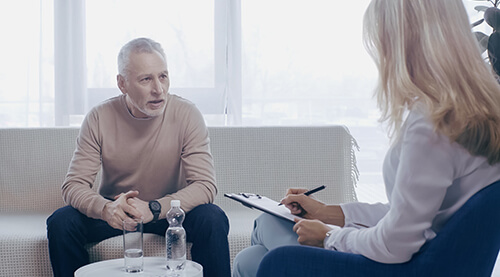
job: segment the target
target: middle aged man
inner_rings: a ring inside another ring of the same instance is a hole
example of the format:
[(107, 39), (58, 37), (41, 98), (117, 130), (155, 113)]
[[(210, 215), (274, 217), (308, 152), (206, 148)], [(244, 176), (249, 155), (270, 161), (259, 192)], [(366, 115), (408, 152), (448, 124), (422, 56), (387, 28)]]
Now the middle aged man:
[[(75, 151), (62, 187), (63, 198), (68, 205), (55, 211), (47, 221), (50, 258), (55, 276), (73, 276), (74, 271), (89, 262), (89, 256), (84, 247), (87, 243), (97, 242), (122, 234), (122, 221), (128, 217), (144, 217), (144, 232), (164, 235), (169, 223), (165, 219), (171, 199), (178, 199), (186, 213), (184, 224), (188, 241), (193, 243), (191, 250), (192, 258), (203, 266), (205, 277), (219, 277), (230, 276), (230, 262), (228, 240), (229, 224), (225, 213), (212, 203), (217, 192), (214, 167), (209, 145), (208, 131), (201, 113), (192, 103), (168, 92), (170, 84), (165, 54), (160, 44), (148, 38), (138, 38), (124, 45), (118, 56), (119, 74), (116, 79), (122, 95), (110, 99), (93, 108), (87, 115), (81, 127)], [(102, 179), (97, 193), (92, 188), (97, 174), (102, 166)]]

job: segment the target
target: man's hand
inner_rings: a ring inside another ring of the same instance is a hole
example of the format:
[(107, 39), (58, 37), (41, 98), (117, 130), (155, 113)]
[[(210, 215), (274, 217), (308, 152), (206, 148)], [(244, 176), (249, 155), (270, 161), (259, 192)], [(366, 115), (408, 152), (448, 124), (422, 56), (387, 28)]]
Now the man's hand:
[(306, 245), (319, 247), (323, 248), (323, 243), (326, 236), (327, 232), (331, 230), (328, 226), (319, 220), (295, 219), (296, 223), (293, 228), (293, 231), (297, 233), (298, 237), (298, 242), (302, 245)]
[(122, 223), (125, 218), (130, 217), (135, 218), (139, 218), (143, 216), (141, 212), (137, 209), (131, 205), (127, 203), (127, 199), (139, 196), (139, 191), (130, 191), (126, 193), (121, 193), (120, 195), (116, 196), (114, 201), (106, 204), (102, 212), (102, 218), (112, 227), (116, 229), (123, 229)]
[(148, 223), (152, 221), (154, 217), (149, 207), (149, 202), (144, 201), (136, 197), (132, 197), (134, 198), (128, 198), (127, 201), (128, 204), (133, 207), (141, 213), (143, 217), (143, 224)]
[(291, 212), (292, 214), (300, 216), (305, 218), (312, 219), (317, 219), (321, 217), (321, 210), (327, 205), (309, 196), (304, 195), (307, 189), (294, 188), (290, 188), (287, 192), (286, 196), (281, 201)]

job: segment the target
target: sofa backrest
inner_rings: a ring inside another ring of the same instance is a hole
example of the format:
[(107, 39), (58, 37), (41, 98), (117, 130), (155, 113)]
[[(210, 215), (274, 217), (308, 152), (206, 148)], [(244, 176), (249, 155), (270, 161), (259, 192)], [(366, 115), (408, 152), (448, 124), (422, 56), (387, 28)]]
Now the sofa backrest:
[(11, 129), (0, 129), (0, 212), (30, 212), (49, 213), (64, 205), (60, 189), (65, 177), (75, 146), (76, 140), (79, 130), (78, 128), (15, 128)]
[(249, 209), (235, 201), (224, 197), (223, 193), (239, 193), (244, 192), (261, 194), (277, 201), (285, 195), (287, 189), (291, 187), (300, 187), (311, 188), (321, 185), (326, 185), (326, 189), (314, 195), (319, 199), (331, 203), (349, 202), (356, 201), (354, 186), (357, 179), (357, 171), (354, 150), (357, 146), (354, 140), (346, 128), (342, 126), (327, 126), (323, 127), (210, 127), (211, 147), (215, 165), (219, 192), (215, 202), (225, 209)]
[[(344, 126), (325, 126), (323, 127), (209, 127), (211, 147), (216, 169), (216, 175), (219, 192), (215, 202), (224, 209), (247, 209), (240, 204), (224, 197), (224, 193), (254, 192), (278, 200), (282, 198), (288, 187), (305, 187), (310, 188), (322, 184), (326, 185), (327, 189), (315, 195), (321, 200), (331, 203), (349, 202), (357, 200), (354, 189), (357, 173), (354, 152), (357, 144)], [(61, 195), (60, 189), (74, 151), (79, 128), (10, 128), (0, 129), (0, 213), (29, 212), (49, 213), (64, 205)]]

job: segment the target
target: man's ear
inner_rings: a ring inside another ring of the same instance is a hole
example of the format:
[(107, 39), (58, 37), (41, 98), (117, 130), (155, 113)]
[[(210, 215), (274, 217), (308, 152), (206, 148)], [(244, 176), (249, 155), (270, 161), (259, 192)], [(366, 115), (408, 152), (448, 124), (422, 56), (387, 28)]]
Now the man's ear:
[(123, 94), (126, 94), (125, 86), (125, 82), (126, 82), (124, 77), (122, 75), (118, 74), (117, 77), (117, 85), (120, 90)]

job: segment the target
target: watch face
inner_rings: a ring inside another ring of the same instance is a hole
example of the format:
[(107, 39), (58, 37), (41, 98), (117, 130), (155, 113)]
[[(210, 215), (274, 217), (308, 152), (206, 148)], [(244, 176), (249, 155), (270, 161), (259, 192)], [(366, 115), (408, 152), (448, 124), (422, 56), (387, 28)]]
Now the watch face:
[(150, 202), (150, 206), (152, 210), (157, 211), (159, 211), (161, 208), (161, 204), (160, 206), (159, 202), (155, 201), (151, 201), (153, 202)]

